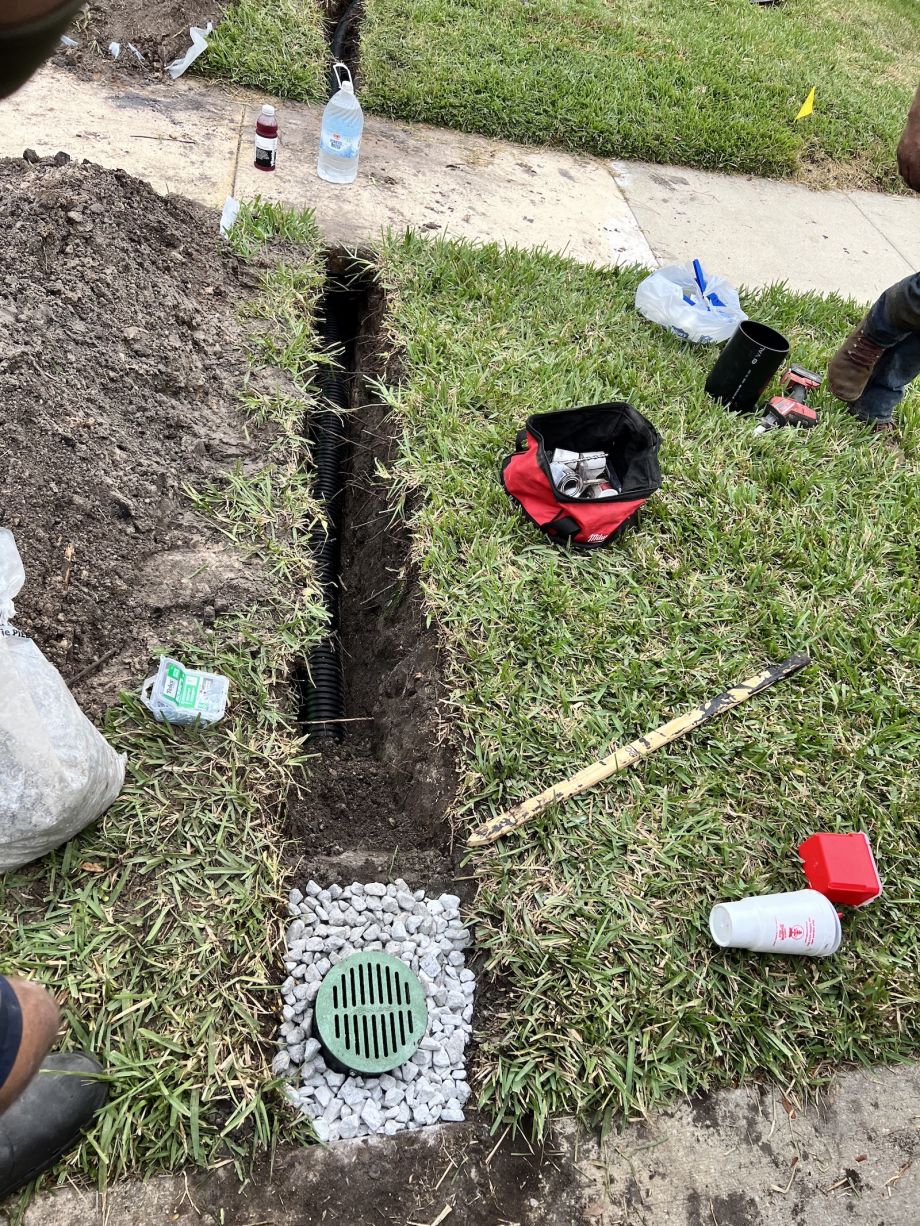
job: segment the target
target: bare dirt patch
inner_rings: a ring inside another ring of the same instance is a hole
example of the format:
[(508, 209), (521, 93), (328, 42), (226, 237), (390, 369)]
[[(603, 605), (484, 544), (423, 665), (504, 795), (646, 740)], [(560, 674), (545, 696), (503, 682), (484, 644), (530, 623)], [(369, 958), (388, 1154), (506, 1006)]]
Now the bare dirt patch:
[(17, 603), (17, 621), (68, 679), (95, 670), (74, 686), (75, 697), (92, 716), (112, 703), (122, 687), (138, 688), (153, 649), (234, 607), (252, 602), (258, 575), (217, 530), (190, 509), (182, 486), (207, 484), (235, 465), (255, 462), (266, 440), (253, 437), (236, 404), (246, 362), (235, 310), (241, 292), (236, 261), (220, 248), (214, 214), (178, 197), (160, 197), (144, 182), (94, 165), (0, 161), (0, 316), (6, 341), (0, 360), (0, 524), (13, 529), (26, 568), (27, 584)]
[(794, 178), (815, 191), (835, 190), (844, 191), (861, 190), (879, 192), (882, 181), (886, 191), (894, 195), (910, 195), (905, 186), (887, 173), (889, 168), (880, 163), (880, 156), (874, 149), (852, 159), (836, 160), (812, 148), (799, 161)]
[[(387, 1143), (346, 1142), (302, 1156), (290, 1151), (279, 1154), (268, 1190), (259, 1187), (259, 1179), (231, 1203), (235, 1221), (241, 1224), (267, 1220), (299, 1226), (323, 1223), (356, 1226), (404, 1226), (407, 1222), (427, 1226), (441, 1217), (446, 1226), (511, 1226), (588, 1226), (589, 1220), (584, 1214), (581, 1181), (570, 1163), (548, 1149), (532, 1149), (523, 1138), (491, 1134), (483, 1124), (464, 1124), (401, 1134)], [(206, 1205), (217, 1222), (229, 1199), (217, 1180), (200, 1183), (192, 1194), (200, 1208)]]
[[(189, 26), (204, 26), (211, 20), (216, 25), (223, 15), (226, 6), (216, 0), (94, 0), (77, 20), (69, 33), (80, 45), (60, 53), (62, 58), (84, 67), (97, 67), (104, 63), (116, 66), (120, 70), (138, 74), (161, 74), (165, 65), (183, 54), (190, 44)], [(120, 43), (121, 51), (116, 62), (107, 50), (112, 42)], [(139, 59), (129, 47), (130, 42), (144, 59)]]

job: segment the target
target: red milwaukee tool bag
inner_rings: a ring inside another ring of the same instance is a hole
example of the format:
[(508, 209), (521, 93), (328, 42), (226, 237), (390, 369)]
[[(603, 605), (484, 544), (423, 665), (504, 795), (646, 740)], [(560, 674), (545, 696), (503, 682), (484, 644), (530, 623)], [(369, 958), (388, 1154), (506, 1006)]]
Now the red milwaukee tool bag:
[(608, 546), (637, 516), (638, 509), (662, 483), (657, 456), (661, 438), (653, 426), (627, 402), (612, 402), (531, 416), (517, 436), (515, 453), (507, 457), (502, 468), (502, 482), (508, 495), (518, 504), (526, 516), (557, 543), (588, 547)]

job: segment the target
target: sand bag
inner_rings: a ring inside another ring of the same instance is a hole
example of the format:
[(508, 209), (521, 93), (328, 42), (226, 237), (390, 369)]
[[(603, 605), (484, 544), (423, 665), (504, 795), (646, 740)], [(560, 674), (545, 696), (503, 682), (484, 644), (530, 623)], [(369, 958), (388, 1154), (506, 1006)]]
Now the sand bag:
[(22, 588), (26, 575), (11, 531), (0, 528), (0, 872), (17, 868), (59, 846), (100, 816), (118, 796), (124, 780), (126, 758), (117, 754), (81, 711), (57, 670), (48, 662), (35, 644), (12, 626), (13, 599)]

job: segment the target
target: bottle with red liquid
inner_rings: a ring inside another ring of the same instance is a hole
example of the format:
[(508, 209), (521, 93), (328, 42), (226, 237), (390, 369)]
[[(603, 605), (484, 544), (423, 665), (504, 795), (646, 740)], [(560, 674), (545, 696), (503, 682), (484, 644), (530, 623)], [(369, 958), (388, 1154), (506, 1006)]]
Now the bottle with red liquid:
[(255, 143), (255, 167), (264, 171), (274, 171), (276, 167), (276, 161), (279, 129), (274, 106), (264, 104), (257, 121)]

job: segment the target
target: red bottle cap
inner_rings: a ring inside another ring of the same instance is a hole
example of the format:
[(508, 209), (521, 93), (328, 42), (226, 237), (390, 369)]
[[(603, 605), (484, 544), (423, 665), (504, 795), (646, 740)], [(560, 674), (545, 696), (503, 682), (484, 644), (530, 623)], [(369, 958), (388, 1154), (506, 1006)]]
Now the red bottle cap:
[(866, 904), (879, 896), (883, 889), (867, 834), (860, 832), (848, 833), (816, 833), (801, 843), (798, 849), (809, 886), (823, 894), (832, 902), (858, 907)]

